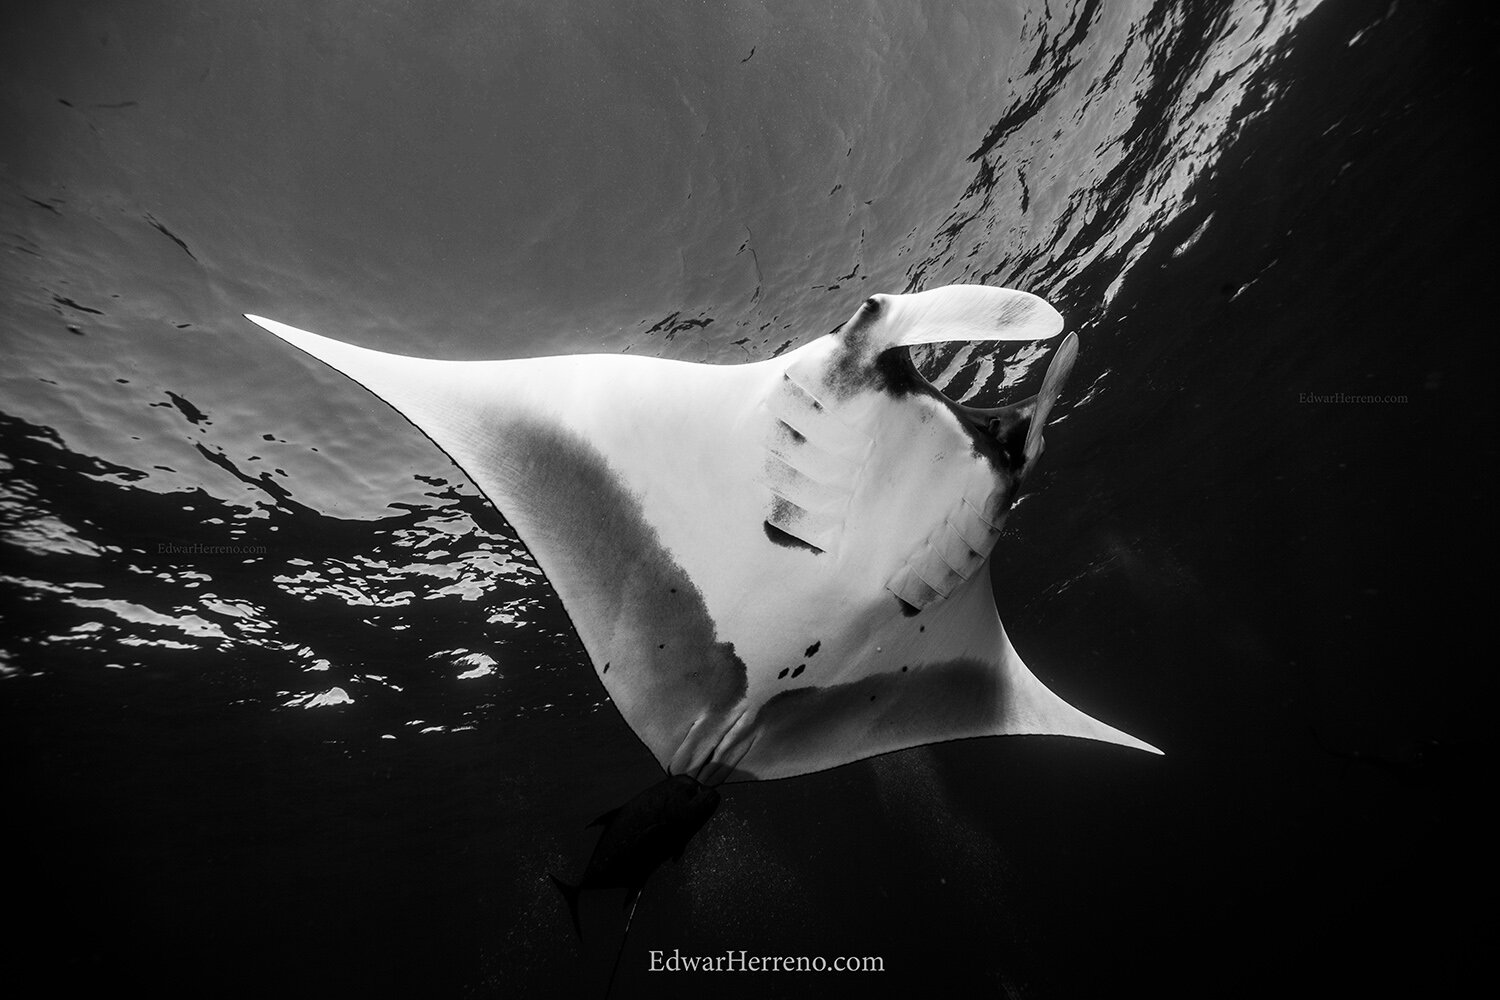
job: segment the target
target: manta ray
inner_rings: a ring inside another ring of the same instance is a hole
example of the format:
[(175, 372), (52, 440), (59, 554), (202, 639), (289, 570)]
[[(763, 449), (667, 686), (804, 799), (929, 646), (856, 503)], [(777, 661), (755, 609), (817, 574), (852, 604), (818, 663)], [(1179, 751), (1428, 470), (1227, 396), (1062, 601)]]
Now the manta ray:
[(908, 354), (913, 345), (960, 341), (1040, 341), (1062, 332), (1061, 314), (1034, 294), (989, 286), (955, 285), (915, 293), (872, 295), (838, 330), (772, 359), (733, 365), (700, 364), (623, 354), (484, 361), (429, 360), (368, 350), (256, 316), (248, 319), (363, 386), (403, 415), (448, 455), (505, 517), (553, 585), (612, 703), (668, 775), (688, 775), (706, 785), (796, 776), (919, 745), (971, 737), (1036, 734), (1082, 737), (1159, 753), (1154, 747), (1083, 714), (1047, 689), (1018, 656), (998, 616), (988, 564), (1007, 512), (1043, 452), (1043, 428), (1078, 352), (1071, 333), (1053, 353), (1038, 396), (1000, 408), (976, 408), (950, 400), (919, 372)]
[[(428, 360), (365, 349), (252, 315), (246, 318), (362, 385), (407, 418), (455, 462), (512, 526), (558, 594), (609, 698), (667, 775), (661, 785), (598, 820), (605, 829), (580, 886), (625, 886), (635, 896), (654, 866), (678, 851), (715, 808), (721, 783), (797, 776), (916, 746), (971, 737), (1038, 733), (1087, 738), (1158, 753), (1154, 747), (1078, 711), (1047, 689), (1018, 656), (998, 616), (988, 563), (1007, 513), (1043, 451), (1043, 428), (1078, 353), (1075, 334), (1060, 342), (1036, 397), (998, 408), (977, 408), (950, 400), (918, 371), (908, 349), (928, 342), (1041, 341), (1062, 333), (1063, 319), (1045, 300), (1024, 291), (956, 284), (916, 293), (873, 295), (838, 330), (775, 358), (736, 365), (699, 364), (622, 354), (483, 361)], [(560, 882), (576, 919), (577, 889)]]

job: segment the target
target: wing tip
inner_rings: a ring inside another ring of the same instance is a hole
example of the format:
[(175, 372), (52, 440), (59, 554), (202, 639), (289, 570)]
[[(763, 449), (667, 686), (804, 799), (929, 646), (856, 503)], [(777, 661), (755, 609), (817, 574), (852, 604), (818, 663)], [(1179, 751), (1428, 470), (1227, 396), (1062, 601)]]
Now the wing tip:
[(1158, 756), (1165, 757), (1165, 752), (1159, 748), (1142, 740), (1132, 738), (1132, 742), (1120, 745), (1139, 750)]
[(1077, 737), (1115, 745), (1160, 756), (1165, 756), (1165, 752), (1153, 745), (1120, 730), (1087, 716), (1082, 717), (1093, 725), (1087, 726), (1069, 727), (1071, 731), (1054, 733), (1058, 735)]
[(243, 317), (265, 330), (288, 342), (295, 342), (294, 337), (298, 334), (307, 335), (307, 331), (301, 331), (280, 322), (253, 314), (245, 313)]

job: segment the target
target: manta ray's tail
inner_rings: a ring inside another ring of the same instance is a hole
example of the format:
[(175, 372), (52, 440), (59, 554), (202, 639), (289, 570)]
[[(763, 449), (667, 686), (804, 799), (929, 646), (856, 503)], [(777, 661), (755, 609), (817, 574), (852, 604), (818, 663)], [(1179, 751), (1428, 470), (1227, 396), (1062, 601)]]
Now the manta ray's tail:
[(579, 900), (580, 888), (570, 884), (549, 873), (548, 876), (564, 898), (568, 906), (575, 931), (580, 941), (582, 940), (581, 924), (579, 914)]

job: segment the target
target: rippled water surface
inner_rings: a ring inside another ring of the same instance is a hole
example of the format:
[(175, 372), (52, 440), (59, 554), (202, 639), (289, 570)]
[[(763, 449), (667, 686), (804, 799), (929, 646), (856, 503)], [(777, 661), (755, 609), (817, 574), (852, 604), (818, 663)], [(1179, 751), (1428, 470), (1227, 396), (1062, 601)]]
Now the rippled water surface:
[[(989, 740), (922, 748), (799, 779), (731, 788), (717, 817), (644, 894), (616, 981), (617, 995), (699, 993), (689, 978), (647, 973), (648, 952), (883, 955), (888, 972), (867, 978), (716, 976), (710, 988), (731, 995), (901, 994), (933, 983), (1007, 997), (1444, 992), (1476, 939), (1453, 911), (1448, 888), (1472, 877), (1478, 666), (1461, 639), (1484, 612), (1465, 572), (1487, 558), (1495, 418), (1480, 353), (1489, 199), (1474, 136), (1495, 19), (1455, 3), (1006, 1), (944, 4), (37, 4), (8, 19), (3, 46), (0, 316), (0, 663), (12, 870), (35, 876), (14, 900), (13, 969), (38, 982), (257, 995), (551, 995), (598, 991), (599, 959), (578, 943), (546, 872), (578, 872), (592, 843), (582, 824), (654, 781), (655, 765), (607, 701), (556, 597), (508, 526), (443, 454), (380, 402), (241, 319), (248, 312), (395, 353), (466, 359), (614, 351), (728, 364), (770, 357), (832, 331), (869, 295), (968, 281), (1028, 288), (1056, 303), (1084, 345), (1044, 463), (996, 550), (996, 588), (1007, 627), (1042, 680), (1082, 708), (1166, 749), (1165, 759), (1062, 740)], [(1034, 392), (1043, 349), (934, 352), (922, 364), (952, 396), (991, 402)]]

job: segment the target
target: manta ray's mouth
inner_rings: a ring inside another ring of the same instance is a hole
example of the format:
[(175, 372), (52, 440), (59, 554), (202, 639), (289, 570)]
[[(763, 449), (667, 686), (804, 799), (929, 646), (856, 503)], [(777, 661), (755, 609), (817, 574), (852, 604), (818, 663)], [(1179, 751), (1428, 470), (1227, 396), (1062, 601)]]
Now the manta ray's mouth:
[(989, 447), (982, 448), (987, 452), (996, 447), (1007, 466), (1014, 470), (1020, 470), (1025, 464), (1024, 445), (1031, 423), (1037, 397), (1031, 397), (1019, 402), (993, 407), (970, 406), (948, 396), (923, 375), (911, 357), (911, 346), (900, 346), (886, 352), (894, 360), (911, 389), (939, 400), (951, 411), (978, 442)]

